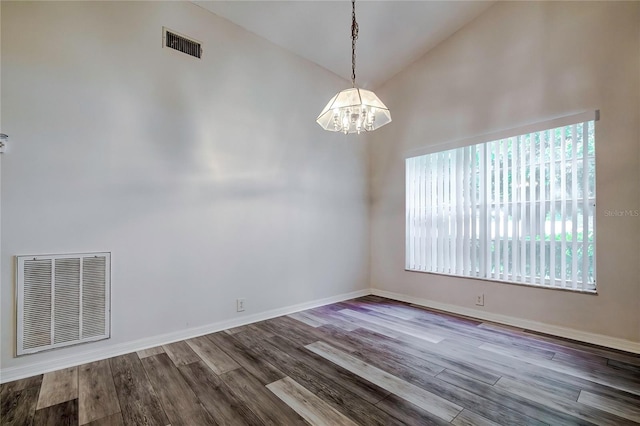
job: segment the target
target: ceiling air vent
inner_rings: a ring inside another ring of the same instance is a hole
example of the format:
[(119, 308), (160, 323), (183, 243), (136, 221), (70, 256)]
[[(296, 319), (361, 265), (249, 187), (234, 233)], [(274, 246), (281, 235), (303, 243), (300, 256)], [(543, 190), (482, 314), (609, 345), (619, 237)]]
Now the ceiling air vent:
[(201, 58), (202, 54), (202, 47), (201, 43), (195, 40), (179, 34), (178, 33), (163, 27), (163, 41), (164, 39), (163, 47), (167, 47), (197, 58)]

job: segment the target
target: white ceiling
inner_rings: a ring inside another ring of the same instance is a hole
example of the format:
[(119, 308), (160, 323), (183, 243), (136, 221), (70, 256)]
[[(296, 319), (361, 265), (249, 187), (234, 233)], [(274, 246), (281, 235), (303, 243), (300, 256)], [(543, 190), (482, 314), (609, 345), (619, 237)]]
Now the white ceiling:
[[(389, 0), (385, 1), (356, 1), (356, 14), (360, 30), (356, 47), (357, 59), (356, 75), (358, 86), (372, 89), (376, 88), (476, 17), (491, 5), (494, 1), (408, 1)], [(346, 79), (351, 80), (351, 1), (239, 1), (194, 1), (200, 6), (282, 47), (323, 67)]]

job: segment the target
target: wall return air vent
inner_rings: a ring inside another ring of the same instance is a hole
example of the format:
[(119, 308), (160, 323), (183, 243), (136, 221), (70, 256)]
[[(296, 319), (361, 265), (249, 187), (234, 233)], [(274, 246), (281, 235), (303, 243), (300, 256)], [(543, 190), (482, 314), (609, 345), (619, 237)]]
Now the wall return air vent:
[(110, 338), (110, 253), (86, 253), (81, 254), (34, 256), (17, 256), (17, 356), (80, 343)]
[(201, 43), (193, 39), (187, 37), (167, 28), (163, 27), (163, 47), (167, 47), (197, 58), (201, 58), (203, 52)]

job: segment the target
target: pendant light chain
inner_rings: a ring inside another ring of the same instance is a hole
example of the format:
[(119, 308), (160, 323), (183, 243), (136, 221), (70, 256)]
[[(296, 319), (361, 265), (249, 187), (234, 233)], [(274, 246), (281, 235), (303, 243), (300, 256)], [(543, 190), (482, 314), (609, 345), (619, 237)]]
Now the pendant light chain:
[(355, 50), (356, 41), (358, 37), (358, 32), (359, 30), (357, 21), (356, 23), (355, 6), (355, 0), (352, 0), (352, 24), (351, 28), (352, 48), (352, 87), (355, 87), (355, 81), (356, 77), (355, 70), (356, 55)]
[(325, 107), (316, 120), (318, 124), (326, 130), (345, 134), (367, 132), (373, 131), (391, 122), (391, 116), (388, 109), (384, 104), (371, 90), (356, 88), (356, 53), (355, 49), (359, 31), (359, 26), (356, 20), (355, 5), (355, 0), (351, 0), (352, 6), (352, 23), (351, 27), (352, 55), (352, 72), (351, 77), (352, 87), (341, 91), (333, 97)]

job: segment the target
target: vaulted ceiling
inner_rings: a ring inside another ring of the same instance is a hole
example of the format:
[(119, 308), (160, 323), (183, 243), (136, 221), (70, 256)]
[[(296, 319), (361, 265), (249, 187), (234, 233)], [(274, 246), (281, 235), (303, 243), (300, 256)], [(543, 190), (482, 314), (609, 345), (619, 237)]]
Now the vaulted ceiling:
[[(357, 84), (362, 87), (375, 89), (476, 17), (489, 7), (494, 1), (357, 1), (356, 12), (360, 30), (357, 45)], [(348, 0), (338, 1), (194, 1), (200, 6), (256, 34), (349, 80), (351, 75), (351, 4)]]

